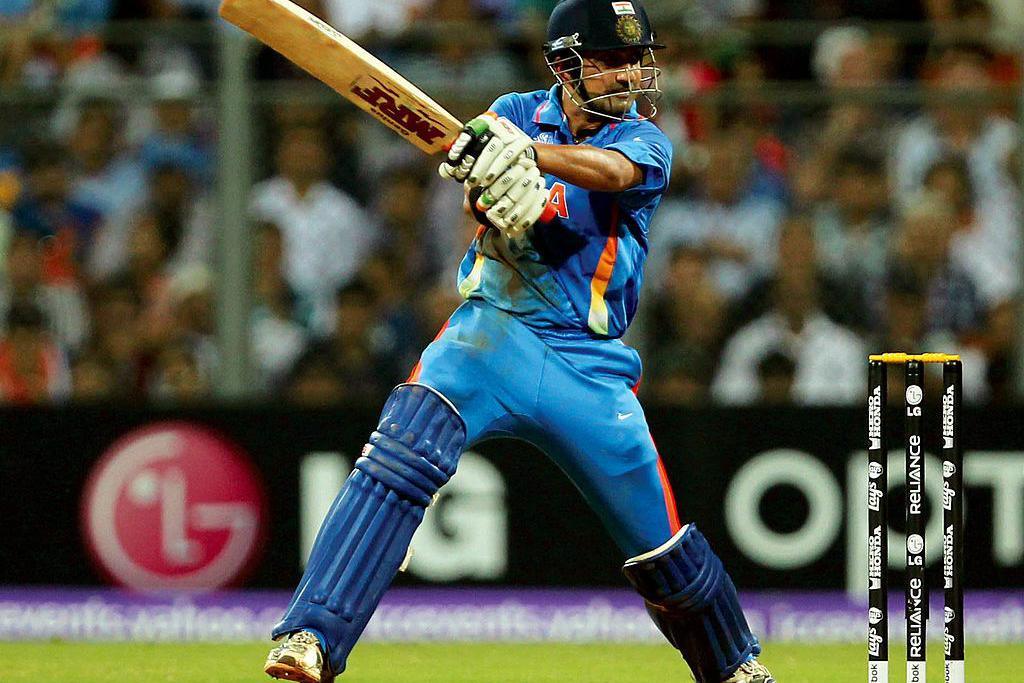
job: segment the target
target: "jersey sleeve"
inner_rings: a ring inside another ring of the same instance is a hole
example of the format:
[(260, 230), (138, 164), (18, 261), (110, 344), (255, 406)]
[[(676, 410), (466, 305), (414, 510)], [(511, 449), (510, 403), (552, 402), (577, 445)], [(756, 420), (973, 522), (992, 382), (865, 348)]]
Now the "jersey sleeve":
[(523, 98), (518, 93), (508, 93), (496, 99), (489, 109), (500, 117), (506, 118), (521, 129), (525, 124), (524, 117), (525, 119)]
[(621, 199), (638, 206), (645, 204), (652, 198), (665, 192), (669, 184), (672, 162), (673, 149), (670, 141), (655, 125), (645, 122), (639, 126), (633, 127), (605, 148), (617, 151), (642, 168), (644, 177), (642, 181), (621, 194)]

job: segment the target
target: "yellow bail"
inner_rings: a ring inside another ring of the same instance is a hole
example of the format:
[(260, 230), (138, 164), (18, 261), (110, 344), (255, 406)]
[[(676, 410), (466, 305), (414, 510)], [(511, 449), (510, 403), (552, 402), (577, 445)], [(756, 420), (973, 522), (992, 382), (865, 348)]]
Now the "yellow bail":
[(956, 354), (934, 353), (910, 354), (899, 352), (891, 353), (876, 354), (868, 356), (870, 361), (880, 361), (887, 364), (901, 364), (910, 361), (919, 361), (925, 363), (944, 363), (948, 361), (960, 361), (960, 355)]

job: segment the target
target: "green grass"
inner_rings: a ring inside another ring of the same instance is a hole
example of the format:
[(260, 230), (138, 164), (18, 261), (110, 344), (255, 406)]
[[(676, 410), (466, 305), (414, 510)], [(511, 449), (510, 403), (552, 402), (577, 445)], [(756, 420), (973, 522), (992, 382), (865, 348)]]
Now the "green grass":
[[(520, 683), (535, 682), (568, 683), (685, 683), (691, 680), (686, 668), (668, 646), (530, 644), (526, 645), (446, 644), (363, 645), (355, 650), (342, 683)], [(191, 644), (91, 644), (52, 642), (12, 643), (0, 643), (0, 682), (16, 681), (86, 683), (235, 683), (267, 681), (261, 670), (266, 644), (227, 645)], [(866, 659), (862, 645), (768, 645), (764, 658), (781, 683), (863, 683), (866, 679)], [(1005, 681), (1007, 672), (1017, 671), (1024, 656), (1024, 644), (1001, 646), (969, 646), (967, 668), (970, 683)], [(928, 682), (942, 681), (939, 644), (932, 644)], [(902, 662), (893, 657), (892, 681), (904, 679)]]

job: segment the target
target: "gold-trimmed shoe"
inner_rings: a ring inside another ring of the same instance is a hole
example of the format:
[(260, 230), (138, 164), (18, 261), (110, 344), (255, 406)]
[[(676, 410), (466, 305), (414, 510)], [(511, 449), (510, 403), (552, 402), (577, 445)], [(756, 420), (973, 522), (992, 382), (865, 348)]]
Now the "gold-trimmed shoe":
[(334, 677), (327, 671), (318, 638), (312, 633), (307, 631), (298, 631), (287, 636), (269, 652), (264, 668), (265, 673), (273, 678), (294, 681), (301, 683), (332, 683)]
[(755, 659), (747, 662), (741, 665), (732, 676), (722, 683), (776, 683), (776, 680), (765, 666)]

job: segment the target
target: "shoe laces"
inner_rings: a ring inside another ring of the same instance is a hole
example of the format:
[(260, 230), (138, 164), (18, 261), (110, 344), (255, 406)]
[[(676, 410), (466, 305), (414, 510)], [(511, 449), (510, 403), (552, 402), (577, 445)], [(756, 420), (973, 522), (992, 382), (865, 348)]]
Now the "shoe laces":
[(740, 665), (737, 671), (745, 674), (766, 676), (765, 680), (766, 682), (773, 681), (767, 669), (761, 663), (756, 660), (751, 660)]
[(289, 639), (290, 642), (306, 645), (315, 645), (319, 647), (319, 640), (316, 635), (308, 631), (299, 631), (291, 636)]

